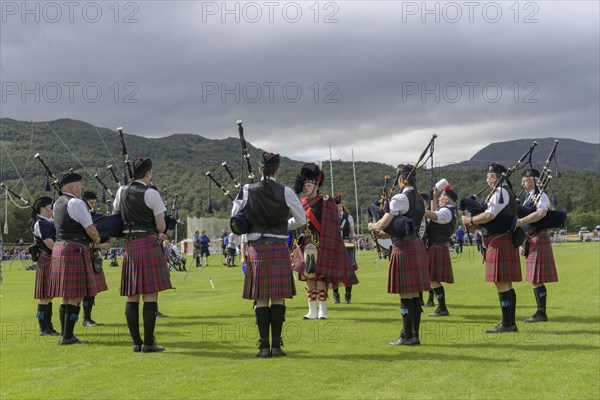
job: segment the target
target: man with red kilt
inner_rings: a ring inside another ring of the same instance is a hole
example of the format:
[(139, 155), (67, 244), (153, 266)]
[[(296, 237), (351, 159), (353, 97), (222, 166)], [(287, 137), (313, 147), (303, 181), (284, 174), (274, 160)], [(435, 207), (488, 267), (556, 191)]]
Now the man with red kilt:
[(486, 248), (486, 281), (495, 283), (499, 298), (502, 314), (502, 322), (494, 328), (486, 330), (486, 333), (494, 333), (513, 332), (518, 330), (515, 320), (516, 304), (516, 292), (512, 286), (512, 282), (518, 282), (522, 280), (521, 269), (518, 249), (514, 247), (511, 234), (505, 228), (492, 228), (491, 222), (495, 220), (503, 227), (507, 225), (502, 221), (513, 221), (516, 215), (518, 207), (510, 182), (503, 179), (502, 174), (507, 172), (506, 168), (499, 164), (490, 164), (487, 169), (487, 175), (486, 182), (494, 191), (486, 207), (485, 211), (475, 216), (462, 216), (462, 222), (468, 229), (472, 224), (476, 229), (483, 224), (483, 237)]
[(50, 266), (52, 250), (56, 234), (56, 231), (52, 217), (53, 208), (52, 205), (52, 198), (44, 196), (36, 199), (34, 203), (30, 221), (30, 225), (34, 238), (34, 245), (30, 250), (32, 256), (32, 260), (37, 263), (34, 296), (35, 299), (39, 299), (37, 310), (37, 318), (39, 322), (40, 331), (39, 332), (40, 336), (59, 336), (52, 324), (52, 297), (50, 294)]
[(454, 283), (452, 265), (449, 253), (449, 245), (457, 223), (457, 213), (455, 203), (457, 199), (457, 194), (451, 189), (450, 185), (446, 185), (439, 199), (440, 208), (437, 210), (437, 189), (433, 187), (433, 197), (431, 201), (431, 211), (426, 210), (425, 215), (430, 221), (427, 227), (426, 232), (427, 255), (429, 268), (429, 277), (432, 289), (438, 301), (438, 307), (434, 312), (427, 315), (431, 317), (435, 317), (448, 316), (449, 314), (446, 304), (445, 291), (441, 282)]
[(84, 202), (80, 199), (82, 188), (81, 175), (70, 172), (60, 179), (61, 195), (54, 205), (53, 215), (56, 232), (56, 241), (52, 250), (50, 269), (50, 297), (62, 297), (62, 303), (59, 310), (61, 321), (61, 336), (58, 345), (68, 345), (82, 343), (73, 333), (75, 324), (78, 319), (82, 299), (87, 296), (95, 296), (97, 292), (96, 283), (90, 256), (91, 245), (100, 243), (100, 238), (97, 230), (93, 224), (91, 216)]
[[(165, 347), (157, 345), (154, 335), (156, 319), (158, 292), (172, 288), (167, 260), (161, 244), (167, 238), (164, 214), (166, 207), (157, 190), (149, 187), (153, 174), (151, 158), (144, 159), (140, 157), (133, 162), (133, 180), (129, 185), (120, 187), (115, 196), (114, 213), (120, 212), (123, 223), (126, 242), (122, 270), (120, 294), (127, 297), (125, 315), (129, 331), (132, 338), (134, 352), (163, 352)], [(139, 309), (140, 295), (143, 295), (144, 303), (143, 307), (144, 339), (141, 338), (139, 326)]]
[(418, 231), (425, 212), (425, 203), (417, 191), (416, 182), (416, 172), (414, 166), (399, 164), (398, 169), (398, 183), (401, 193), (394, 195), (389, 203), (389, 212), (385, 213), (376, 223), (368, 223), (368, 229), (378, 237), (385, 238), (390, 236), (382, 232), (393, 222), (395, 216), (402, 215), (412, 220), (416, 229), (412, 232), (408, 232), (402, 237), (391, 236), (393, 245), (391, 254), (388, 281), (388, 293), (399, 294), (403, 327), (399, 339), (388, 344), (393, 345), (420, 345), (419, 331), (422, 308), (419, 293), (430, 289), (426, 250), (422, 239), (418, 237)]
[[(320, 195), (319, 190), (324, 180), (324, 174), (318, 165), (314, 163), (304, 164), (296, 180), (294, 189), (297, 195), (303, 192), (304, 196), (301, 200), (307, 219), (306, 225), (298, 240), (293, 262), (301, 281), (306, 281), (309, 311), (302, 319), (327, 319), (327, 309), (328, 287), (330, 282), (334, 288), (341, 282), (347, 287), (358, 284), (355, 272), (347, 256), (339, 225), (337, 207), (333, 198), (326, 195)], [(317, 300), (319, 308), (317, 312)]]
[[(95, 304), (95, 296), (88, 297), (84, 297), (82, 304), (84, 314), (84, 318), (82, 324), (85, 327), (94, 327), (102, 325), (102, 323), (98, 323), (93, 320), (91, 315), (93, 307)], [(82, 198), (85, 202), (92, 216), (96, 214), (97, 202), (97, 194), (93, 191), (87, 190), (82, 193)], [(97, 293), (108, 290), (104, 271), (101, 267), (94, 266)], [(99, 250), (109, 250), (109, 243), (104, 243), (95, 247), (93, 253), (93, 259), (99, 256)]]
[[(550, 238), (550, 233), (544, 229), (542, 230), (535, 230), (529, 237), (525, 245), (526, 269), (526, 281), (532, 283), (533, 290), (537, 305), (537, 311), (533, 316), (523, 319), (524, 322), (543, 322), (548, 321), (546, 310), (547, 291), (544, 283), (554, 282), (558, 282), (558, 278)], [(545, 217), (550, 207), (550, 200), (545, 192), (539, 193), (537, 186), (537, 182), (540, 175), (539, 171), (532, 169), (524, 171), (522, 175), (521, 187), (529, 193), (525, 201), (525, 205), (534, 205), (536, 211), (518, 220), (517, 226), (521, 226), (533, 223), (538, 221)], [(540, 196), (536, 204), (532, 204), (533, 198), (536, 194)]]
[[(282, 348), (282, 331), (286, 308), (284, 298), (291, 298), (296, 294), (287, 242), (287, 232), (306, 223), (304, 211), (297, 197), (289, 187), (285, 187), (276, 182), (280, 163), (280, 155), (264, 152), (259, 162), (259, 171), (262, 177), (259, 182), (244, 185), (233, 203), (231, 228), (235, 234), (246, 233), (246, 268), (243, 294), (243, 298), (256, 301), (255, 312), (259, 335), (259, 352), (255, 355), (262, 358), (286, 356)], [(247, 229), (240, 230), (243, 221), (247, 225)], [(269, 329), (271, 333), (271, 343), (269, 339)], [(290, 213), (293, 217), (288, 220)]]

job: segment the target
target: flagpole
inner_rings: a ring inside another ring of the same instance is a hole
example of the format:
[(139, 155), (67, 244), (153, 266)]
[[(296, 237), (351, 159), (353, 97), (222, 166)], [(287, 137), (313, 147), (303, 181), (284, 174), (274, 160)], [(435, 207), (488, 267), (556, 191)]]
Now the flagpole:
[(360, 235), (360, 226), (359, 213), (360, 215), (359, 209), (360, 211), (358, 200), (357, 182), (356, 177), (356, 173), (353, 148), (352, 151), (352, 161), (354, 180), (355, 197), (356, 211), (356, 221), (355, 225), (357, 229), (356, 230), (356, 235)]

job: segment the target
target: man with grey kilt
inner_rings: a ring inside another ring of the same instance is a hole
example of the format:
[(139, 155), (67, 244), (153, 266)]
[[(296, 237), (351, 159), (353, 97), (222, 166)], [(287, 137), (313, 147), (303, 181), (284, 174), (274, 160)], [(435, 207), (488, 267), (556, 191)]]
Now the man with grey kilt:
[(452, 235), (456, 229), (457, 221), (456, 205), (457, 195), (452, 189), (450, 185), (446, 185), (439, 199), (440, 210), (437, 209), (438, 200), (437, 197), (437, 189), (433, 187), (433, 197), (431, 200), (431, 211), (425, 210), (425, 217), (430, 220), (426, 230), (427, 256), (428, 256), (429, 276), (432, 289), (438, 301), (438, 308), (427, 316), (436, 317), (448, 316), (449, 312), (446, 305), (445, 292), (441, 282), (454, 283), (452, 265), (449, 253), (449, 245)]
[[(127, 297), (125, 309), (126, 320), (133, 342), (133, 352), (162, 352), (165, 348), (156, 344), (154, 333), (156, 318), (158, 292), (172, 288), (167, 260), (160, 242), (167, 239), (164, 214), (166, 208), (158, 192), (149, 186), (153, 175), (151, 158), (144, 159), (140, 157), (133, 162), (133, 183), (120, 187), (115, 197), (114, 213), (121, 212), (126, 242), (122, 270), (120, 294)], [(144, 304), (143, 309), (144, 339), (141, 338), (139, 326), (139, 309), (140, 295), (143, 295)]]
[[(276, 182), (280, 163), (280, 155), (271, 153), (263, 153), (259, 163), (259, 171), (262, 177), (259, 182), (244, 185), (233, 203), (231, 227), (236, 234), (246, 233), (247, 247), (245, 279), (243, 293), (243, 298), (256, 301), (255, 313), (260, 338), (258, 346), (259, 350), (256, 356), (261, 358), (287, 356), (281, 348), (283, 344), (281, 335), (285, 318), (285, 309), (284, 298), (292, 298), (296, 292), (291, 266), (289, 250), (286, 242), (288, 231), (306, 224), (306, 214), (297, 196), (291, 188), (283, 186)], [(269, 329), (271, 333), (271, 344), (269, 340)]]

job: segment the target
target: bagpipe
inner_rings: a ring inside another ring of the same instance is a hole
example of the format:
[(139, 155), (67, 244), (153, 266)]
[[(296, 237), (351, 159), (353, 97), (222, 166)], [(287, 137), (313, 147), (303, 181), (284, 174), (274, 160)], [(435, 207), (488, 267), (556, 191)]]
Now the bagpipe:
[[(534, 195), (530, 197), (523, 205), (518, 205), (518, 218), (523, 218), (537, 210), (536, 206), (542, 196), (547, 190), (552, 179), (550, 165), (555, 156), (559, 140), (555, 140), (553, 147), (548, 156), (539, 178), (536, 183)], [(538, 221), (528, 224), (524, 229), (529, 233), (546, 229), (561, 228), (566, 227), (567, 215), (567, 209), (558, 211), (552, 210), (548, 210), (543, 218)], [(560, 173), (557, 166), (556, 171), (559, 178)]]
[[(93, 211), (84, 198), (83, 200), (91, 215), (93, 223), (97, 230), (102, 242), (106, 242), (111, 237), (123, 237), (123, 225), (120, 213), (107, 215)], [(51, 180), (51, 183), (60, 194), (61, 194), (59, 182), (57, 178), (47, 164), (37, 152), (34, 156), (42, 165), (46, 171), (47, 175)], [(97, 175), (93, 177), (100, 183), (103, 188), (106, 186), (100, 177)]]
[[(523, 155), (518, 161), (505, 172), (501, 176), (484, 201), (480, 203), (475, 195), (468, 197), (462, 198), (459, 204), (458, 209), (462, 211), (468, 211), (472, 217), (485, 212), (495, 192), (501, 187), (504, 182), (508, 182), (508, 180), (512, 174), (527, 157), (530, 157), (538, 143), (534, 141), (530, 148)], [(507, 233), (512, 234), (516, 230), (517, 215), (510, 216), (506, 216), (499, 214), (492, 221), (478, 225), (489, 234)], [(501, 202), (503, 201), (501, 196)]]
[[(30, 255), (31, 253), (31, 261), (36, 262), (38, 261), (42, 252), (46, 246), (42, 241), (34, 237), (34, 242), (28, 249)], [(54, 224), (49, 221), (45, 220), (40, 220), (39, 226), (42, 237), (56, 237), (56, 229), (54, 228)], [(18, 199), (22, 201), (24, 205), (29, 206), (35, 212), (34, 204), (36, 203), (31, 203), (13, 190), (11, 189), (2, 182), (0, 186), (9, 193), (16, 197)], [(7, 198), (8, 201), (8, 195)]]
[[(416, 234), (416, 228), (413, 219), (402, 215), (395, 215), (387, 227), (382, 230), (391, 237), (406, 238)], [(386, 174), (386, 179), (381, 197), (380, 204), (378, 209), (372, 205), (368, 207), (369, 213), (373, 219), (373, 222), (377, 222), (384, 213), (390, 212), (389, 205), (392, 196), (395, 191), (395, 187), (401, 175), (402, 170), (398, 169), (391, 188), (388, 194), (387, 187), (389, 178)], [(418, 159), (414, 166), (405, 179), (407, 180), (415, 173), (417, 169), (421, 168), (428, 159), (433, 156), (434, 141), (439, 136), (434, 133), (432, 137)], [(423, 161), (427, 152), (430, 152), (429, 157)]]
[[(130, 180), (133, 182), (134, 178), (132, 163), (129, 157), (123, 133), (123, 127), (118, 127), (117, 129), (122, 149), (122, 155), (124, 164), (123, 181), (122, 179), (123, 185), (128, 185)], [(171, 214), (165, 212), (164, 217), (166, 226), (166, 230), (173, 230), (176, 226), (178, 222), (177, 213), (177, 206), (178, 194), (175, 194), (173, 204), (171, 208)], [(112, 175), (115, 182), (120, 183), (111, 165), (110, 164), (107, 168)], [(151, 185), (151, 187), (158, 191), (155, 186)], [(119, 213), (112, 215), (121, 215)], [(165, 198), (165, 204), (167, 201)]]

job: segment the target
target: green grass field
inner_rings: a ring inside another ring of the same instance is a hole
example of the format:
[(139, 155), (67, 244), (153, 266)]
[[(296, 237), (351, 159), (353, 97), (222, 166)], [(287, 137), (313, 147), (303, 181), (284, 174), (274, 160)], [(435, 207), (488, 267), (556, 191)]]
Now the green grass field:
[[(436, 319), (422, 316), (421, 347), (389, 347), (386, 342), (398, 338), (401, 327), (398, 296), (386, 294), (388, 261), (375, 261), (375, 252), (362, 252), (360, 256), (359, 285), (354, 288), (353, 305), (329, 304), (329, 321), (301, 321), (307, 310), (303, 284), (297, 282), (298, 296), (289, 302), (284, 337), (288, 358), (260, 359), (255, 358), (257, 335), (251, 302), (241, 299), (243, 276), (239, 268), (224, 268), (218, 255), (213, 257), (211, 266), (193, 270), (188, 274), (172, 272), (172, 281), (177, 290), (160, 293), (159, 309), (171, 317), (157, 320), (157, 341), (168, 350), (159, 354), (133, 353), (124, 317), (124, 298), (119, 297), (120, 268), (105, 268), (110, 289), (97, 297), (93, 317), (106, 326), (84, 329), (79, 322), (74, 333), (90, 344), (59, 347), (55, 339), (37, 335), (36, 302), (33, 298), (34, 271), (25, 271), (20, 263), (4, 262), (4, 282), (1, 288), (1, 398), (109, 399), (200, 398), (308, 398), (320, 399), (397, 398), (599, 399), (600, 395), (600, 245), (596, 243), (569, 243), (555, 246), (560, 282), (548, 285), (548, 322), (535, 324), (518, 323), (519, 333), (487, 336), (482, 332), (500, 321), (498, 298), (493, 284), (485, 282), (484, 266), (471, 247), (454, 264), (456, 284), (445, 286), (450, 317)], [(516, 283), (518, 321), (534, 313), (535, 303), (530, 283)], [(55, 299), (53, 309), (57, 316), (60, 299)]]

